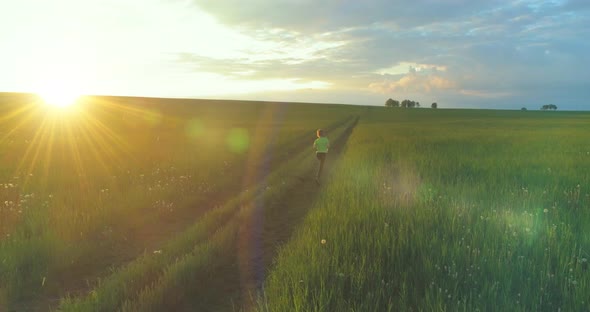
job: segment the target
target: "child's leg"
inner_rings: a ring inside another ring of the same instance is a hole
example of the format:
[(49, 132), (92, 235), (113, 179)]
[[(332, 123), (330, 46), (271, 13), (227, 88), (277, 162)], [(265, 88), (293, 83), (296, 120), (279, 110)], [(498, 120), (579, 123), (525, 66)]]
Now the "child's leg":
[(317, 155), (316, 155), (320, 163), (319, 162), (319, 166), (316, 177), (318, 180), (320, 176), (323, 169), (326, 153), (317, 153)]

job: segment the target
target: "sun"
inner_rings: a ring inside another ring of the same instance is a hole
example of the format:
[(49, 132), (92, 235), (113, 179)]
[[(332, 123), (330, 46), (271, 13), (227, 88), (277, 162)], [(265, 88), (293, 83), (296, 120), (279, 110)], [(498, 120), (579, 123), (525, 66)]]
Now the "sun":
[(37, 94), (42, 100), (45, 104), (53, 108), (61, 109), (65, 109), (73, 106), (77, 102), (81, 95), (75, 92), (63, 89), (53, 89), (37, 92)]
[(75, 90), (77, 88), (68, 88), (62, 85), (58, 85), (54, 84), (41, 89), (41, 90), (36, 92), (41, 99), (44, 104), (52, 108), (59, 109), (66, 109), (71, 107), (75, 105), (79, 98), (80, 98), (81, 94)]

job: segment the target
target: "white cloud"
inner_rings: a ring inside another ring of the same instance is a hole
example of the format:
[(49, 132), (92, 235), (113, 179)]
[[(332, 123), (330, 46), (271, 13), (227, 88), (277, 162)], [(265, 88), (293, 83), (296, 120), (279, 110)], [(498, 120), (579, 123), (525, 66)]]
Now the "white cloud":
[(447, 90), (456, 88), (456, 82), (440, 76), (432, 74), (423, 75), (416, 72), (410, 72), (397, 80), (372, 83), (368, 86), (370, 90), (377, 93), (387, 94), (396, 92), (417, 93), (430, 93), (436, 90)]
[(443, 72), (447, 71), (447, 66), (442, 65), (426, 64), (422, 64), (410, 62), (403, 62), (391, 67), (378, 70), (374, 72), (381, 75), (396, 75), (405, 74), (411, 72), (434, 71), (439, 71)]

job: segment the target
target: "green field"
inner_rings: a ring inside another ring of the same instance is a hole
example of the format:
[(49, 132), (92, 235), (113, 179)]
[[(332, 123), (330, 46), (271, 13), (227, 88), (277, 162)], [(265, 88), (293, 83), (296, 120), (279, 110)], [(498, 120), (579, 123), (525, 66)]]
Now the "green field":
[(364, 115), (347, 143), (347, 149), (335, 173), (294, 238), (282, 248), (268, 280), (259, 307), (264, 311), (412, 311), (587, 311), (590, 307), (590, 272), (587, 267), (590, 256), (590, 145), (590, 114), (475, 110), (395, 110), (375, 109)]
[[(108, 97), (86, 97), (73, 111), (51, 111), (27, 95), (0, 94), (0, 311), (164, 311), (228, 311), (251, 310), (274, 311), (440, 311), (541, 310), (586, 311), (590, 306), (590, 273), (586, 271), (590, 255), (589, 208), (590, 114), (577, 112), (407, 109), (316, 104), (190, 100)], [(316, 128), (326, 128), (333, 146), (321, 187), (312, 180), (316, 164), (311, 146)]]

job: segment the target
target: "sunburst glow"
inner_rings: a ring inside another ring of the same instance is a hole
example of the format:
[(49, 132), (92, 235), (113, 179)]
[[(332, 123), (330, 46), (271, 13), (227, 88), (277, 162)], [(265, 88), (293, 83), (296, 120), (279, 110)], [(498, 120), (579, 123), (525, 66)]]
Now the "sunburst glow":
[(63, 89), (53, 89), (44, 91), (36, 93), (43, 101), (47, 105), (56, 108), (60, 109), (64, 109), (70, 107), (76, 103), (80, 96), (80, 94)]

